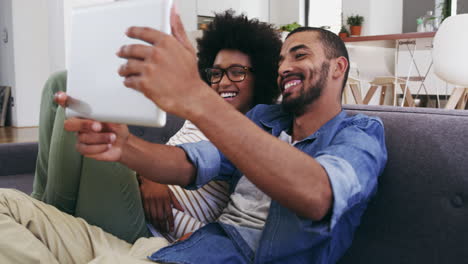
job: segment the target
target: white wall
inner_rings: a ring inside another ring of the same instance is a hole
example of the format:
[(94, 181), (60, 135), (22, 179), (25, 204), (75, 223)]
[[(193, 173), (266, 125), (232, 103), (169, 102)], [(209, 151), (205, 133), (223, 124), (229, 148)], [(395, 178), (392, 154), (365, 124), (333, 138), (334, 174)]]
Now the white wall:
[(403, 17), (403, 0), (394, 0), (390, 1), (386, 0), (371, 0), (371, 17), (369, 25), (368, 23), (369, 30), (371, 35), (380, 34), (393, 34), (402, 33)]
[(325, 1), (321, 0), (310, 0), (309, 17), (309, 26), (318, 27), (325, 26), (329, 26), (331, 31), (337, 33), (340, 31), (341, 27), (342, 0), (329, 0)]
[(49, 47), (50, 69), (51, 72), (55, 72), (60, 71), (65, 69), (65, 36), (64, 13), (64, 0), (47, 0), (48, 6), (49, 17), (48, 21), (49, 37)]
[(403, 0), (394, 0), (390, 1), (386, 0), (343, 0), (343, 15), (345, 23), (348, 16), (358, 14), (364, 17), (364, 21), (362, 31), (362, 35), (374, 35), (393, 34), (402, 33), (403, 13)]
[(197, 14), (203, 16), (212, 16), (216, 12), (222, 12), (226, 10), (231, 8), (239, 13), (244, 13), (250, 18), (256, 18), (261, 21), (268, 22), (270, 14), (269, 13), (269, 0), (222, 0), (224, 1), (216, 0), (197, 0)]
[(239, 10), (240, 8), (240, 1), (238, 0), (221, 0), (223, 1), (215, 0), (198, 0), (197, 3), (197, 14), (201, 16), (213, 16), (215, 12), (221, 12), (227, 9), (231, 8), (235, 10)]
[(180, 14), (183, 23), (186, 31), (188, 32), (192, 32), (197, 30), (197, 12), (196, 14), (197, 6), (197, 0), (175, 0), (175, 2), (177, 9)]
[(14, 98), (14, 105), (12, 109), (12, 125), (20, 127), (38, 125), (39, 113), (40, 97), (42, 86), (49, 75), (51, 66), (49, 57), (49, 31), (48, 8), (47, 0), (37, 0), (33, 1), (23, 0), (1, 0), (0, 5), (0, 32), (7, 27), (9, 38), (8, 43), (1, 42), (0, 47), (0, 85), (5, 85), (12, 86), (12, 95)]
[[(13, 33), (12, 16), (11, 18), (12, 10), (12, 0), (0, 0), (0, 86), (14, 86), (14, 77), (13, 44)], [(8, 35), (8, 42), (4, 43), (3, 39)], [(3, 31), (6, 30), (6, 33)]]
[(14, 43), (14, 72), (15, 84), (13, 87), (13, 95), (15, 98), (15, 104), (12, 110), (12, 124), (19, 127), (34, 126), (38, 126), (40, 98), (42, 86), (50, 74), (49, 54), (48, 19), (48, 11), (47, 0), (14, 0), (12, 3), (12, 19)]
[(291, 23), (296, 22), (302, 25), (306, 24), (305, 23), (304, 12), (304, 0), (290, 0), (286, 1), (282, 0), (270, 0), (270, 20), (269, 22), (279, 27), (280, 26)]
[(270, 20), (269, 8), (270, 2), (269, 0), (254, 0), (256, 1), (248, 0), (240, 0), (240, 10), (241, 12), (245, 12), (248, 17), (251, 18), (256, 18), (264, 22), (269, 22)]

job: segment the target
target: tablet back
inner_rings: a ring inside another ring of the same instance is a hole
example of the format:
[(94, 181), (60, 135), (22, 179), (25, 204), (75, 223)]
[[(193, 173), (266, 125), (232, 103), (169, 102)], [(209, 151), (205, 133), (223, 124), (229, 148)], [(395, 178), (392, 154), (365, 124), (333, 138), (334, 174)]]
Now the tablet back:
[(166, 113), (160, 109), (140, 92), (127, 88), (123, 84), (123, 78), (118, 75), (117, 70), (125, 61), (115, 55), (122, 45), (144, 42), (131, 39), (124, 34), (130, 26), (145, 26), (154, 28), (170, 34), (170, 9), (172, 5), (172, 0), (127, 0), (87, 7), (77, 8), (72, 12), (71, 50), (69, 56), (67, 87), (67, 93), (72, 99), (66, 111), (67, 117), (81, 117), (93, 119), (100, 121), (146, 126), (164, 126), (166, 118)]

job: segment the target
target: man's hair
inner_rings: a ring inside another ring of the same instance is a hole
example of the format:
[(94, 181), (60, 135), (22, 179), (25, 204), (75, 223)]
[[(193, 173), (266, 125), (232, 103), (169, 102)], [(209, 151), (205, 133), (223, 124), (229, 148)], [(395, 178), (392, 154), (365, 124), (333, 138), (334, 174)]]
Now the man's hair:
[[(337, 35), (330, 31), (321, 28), (311, 27), (299, 27), (288, 34), (286, 39), (296, 33), (303, 32), (318, 32), (318, 38), (321, 42), (324, 49), (326, 58), (330, 60), (330, 59), (337, 58), (341, 56), (345, 57), (349, 63), (349, 57), (348, 52), (344, 43)], [(347, 81), (350, 68), (348, 64), (348, 66), (345, 73), (343, 82), (342, 87), (342, 91), (343, 91)]]
[(226, 49), (237, 50), (249, 56), (255, 77), (254, 82), (254, 93), (253, 104), (270, 104), (275, 102), (280, 92), (277, 83), (279, 55), (282, 43), (280, 39), (279, 34), (270, 24), (260, 22), (256, 19), (249, 20), (244, 14), (236, 16), (234, 10), (228, 10), (224, 12), (216, 14), (214, 20), (209, 24), (202, 37), (197, 39), (198, 47), (198, 66), (200, 74), (203, 80), (209, 84), (206, 78), (205, 69), (213, 66), (214, 61), (219, 51)]

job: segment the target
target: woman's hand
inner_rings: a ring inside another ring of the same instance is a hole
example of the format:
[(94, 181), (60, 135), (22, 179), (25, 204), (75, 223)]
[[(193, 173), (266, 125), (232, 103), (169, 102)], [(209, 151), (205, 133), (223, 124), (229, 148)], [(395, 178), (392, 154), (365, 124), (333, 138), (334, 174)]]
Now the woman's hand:
[(167, 185), (160, 184), (149, 180), (144, 177), (140, 176), (140, 191), (146, 218), (150, 221), (157, 230), (164, 232), (173, 231), (174, 229), (174, 217), (172, 213), (172, 206), (181, 211), (185, 211)]
[(54, 94), (54, 101), (61, 106), (65, 108), (65, 106), (66, 108), (69, 100), (70, 100), (68, 96), (65, 92), (60, 91)]

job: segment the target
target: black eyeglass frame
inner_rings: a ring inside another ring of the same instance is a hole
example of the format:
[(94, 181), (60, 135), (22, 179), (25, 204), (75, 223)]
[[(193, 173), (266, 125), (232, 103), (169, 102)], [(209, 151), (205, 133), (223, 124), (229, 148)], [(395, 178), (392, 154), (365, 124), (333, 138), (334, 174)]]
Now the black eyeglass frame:
[[(211, 84), (216, 84), (221, 82), (222, 78), (226, 75), (228, 79), (232, 82), (240, 82), (244, 81), (247, 75), (247, 72), (254, 72), (254, 70), (252, 67), (236, 65), (234, 65), (225, 69), (219, 68), (207, 68), (204, 70), (206, 74), (206, 77), (208, 81)], [(229, 73), (229, 70), (233, 68), (240, 68), (246, 71), (244, 75), (241, 80), (232, 80)], [(214, 69), (222, 71), (221, 72), (221, 76), (219, 80), (215, 82), (212, 82), (210, 76), (210, 71)]]

